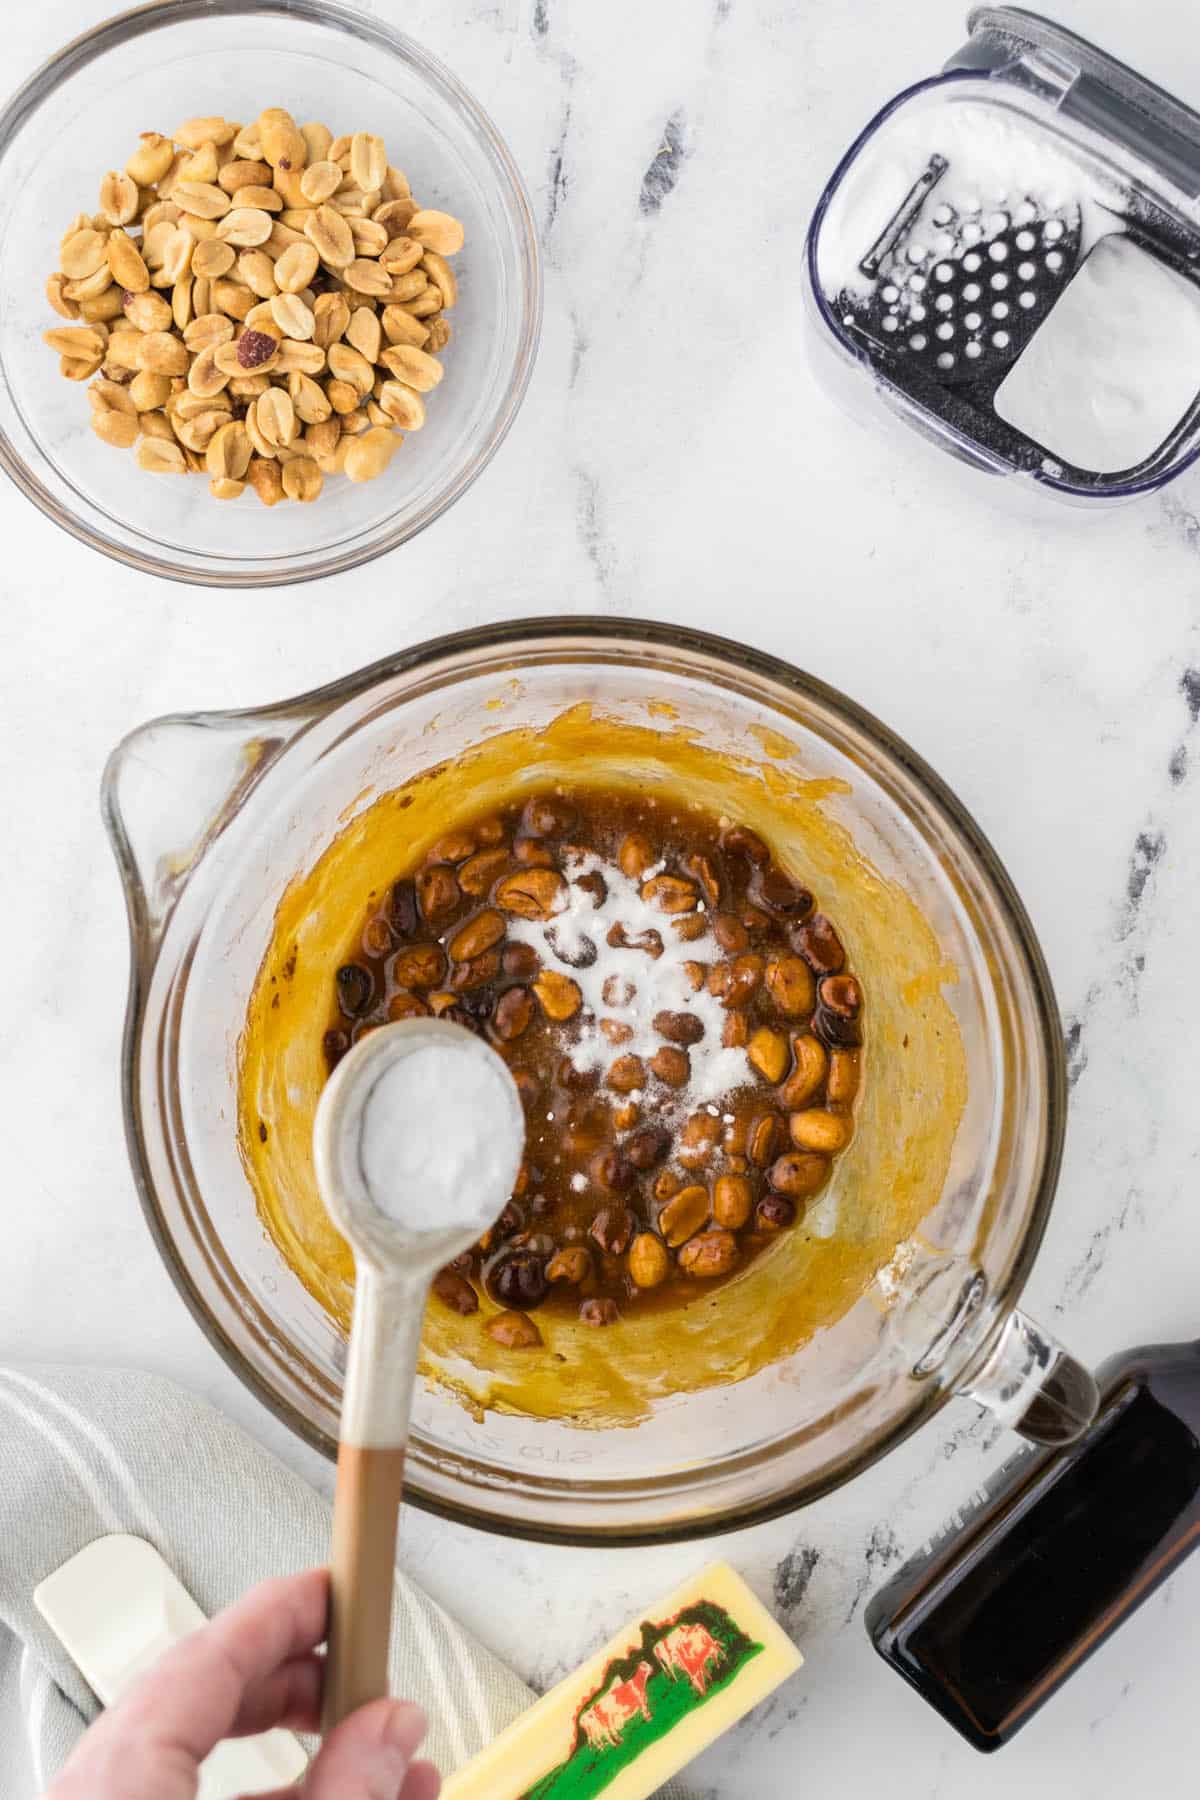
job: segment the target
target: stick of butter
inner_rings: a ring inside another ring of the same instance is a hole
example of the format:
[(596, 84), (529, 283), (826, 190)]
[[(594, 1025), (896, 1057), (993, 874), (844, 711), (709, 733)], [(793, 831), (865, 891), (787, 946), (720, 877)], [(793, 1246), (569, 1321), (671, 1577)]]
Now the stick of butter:
[(803, 1664), (802, 1655), (731, 1567), (715, 1562), (656, 1604), (520, 1717), (487, 1748), (444, 1782), (441, 1800), (587, 1800), (602, 1794), (605, 1800), (645, 1800)]

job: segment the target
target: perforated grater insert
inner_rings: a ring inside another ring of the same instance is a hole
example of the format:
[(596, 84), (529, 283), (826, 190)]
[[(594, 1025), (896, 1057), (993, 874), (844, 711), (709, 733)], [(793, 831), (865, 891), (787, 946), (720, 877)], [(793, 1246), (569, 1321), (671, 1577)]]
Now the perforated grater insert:
[(1081, 216), (1078, 204), (1057, 209), (1026, 193), (1011, 207), (986, 205), (977, 195), (953, 195), (946, 159), (936, 156), (921, 179), (922, 198), (906, 204), (858, 265), (875, 283), (867, 299), (843, 290), (838, 299), (845, 325), (868, 336), (902, 370), (906, 365), (919, 370), (926, 381), (949, 387), (968, 384), (979, 388), (981, 400), (997, 385), (1047, 315), (1073, 273), (1080, 255)]
[[(828, 183), (809, 231), (807, 270), (820, 324), (887, 408), (954, 453), (997, 474), (1025, 474), (1067, 496), (1105, 497), (1159, 485), (1200, 453), (1200, 365), (1193, 388), (1182, 375), (1179, 414), (1138, 465), (1117, 469), (1076, 466), (998, 414), (996, 395), (1096, 247), (1111, 232), (1127, 233), (1141, 252), (1171, 268), (1195, 297), (1200, 334), (1200, 117), (1081, 40), (1028, 13), (1002, 7), (972, 13), (970, 42), (943, 74), (906, 91), (871, 122)], [(1145, 320), (1130, 317), (1130, 342), (1149, 330)]]

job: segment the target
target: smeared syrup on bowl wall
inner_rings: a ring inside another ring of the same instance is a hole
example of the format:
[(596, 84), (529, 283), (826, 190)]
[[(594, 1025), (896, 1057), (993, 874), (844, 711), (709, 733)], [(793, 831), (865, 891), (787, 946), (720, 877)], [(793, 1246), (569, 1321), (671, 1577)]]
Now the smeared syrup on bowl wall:
[(796, 1221), (713, 1291), (701, 1280), (686, 1305), (634, 1304), (608, 1329), (592, 1330), (556, 1302), (533, 1313), (545, 1352), (500, 1342), (479, 1327), (502, 1308), (482, 1284), (476, 1289), (480, 1318), (433, 1302), (425, 1317), (423, 1372), (478, 1416), (492, 1409), (589, 1427), (635, 1424), (669, 1398), (741, 1380), (784, 1360), (867, 1298), (875, 1279), (940, 1198), (967, 1095), (964, 1046), (949, 994), (956, 977), (933, 928), (902, 882), (880, 874), (837, 815), (847, 784), (778, 762), (792, 748), (779, 733), (756, 730), (749, 751), (710, 749), (665, 703), (656, 705), (652, 725), (639, 725), (579, 703), (535, 728), (502, 730), (373, 799), (365, 794), (339, 834), (285, 892), (252, 996), (239, 1048), (239, 1150), (267, 1232), (302, 1284), (344, 1330), (350, 1315), (354, 1267), (348, 1250), (323, 1212), (312, 1178), (309, 1141), (315, 1109), (330, 1068), (323, 1040), (331, 1025), (337, 971), (363, 958), (364, 911), (383, 908), (404, 870), (415, 871), (438, 840), (488, 811), (499, 813), (559, 785), (572, 796), (620, 793), (628, 805), (656, 797), (661, 808), (742, 823), (769, 845), (781, 870), (832, 920), (866, 1003), (862, 1014), (870, 1064), (853, 1108), (854, 1136), (835, 1158), (829, 1180)]

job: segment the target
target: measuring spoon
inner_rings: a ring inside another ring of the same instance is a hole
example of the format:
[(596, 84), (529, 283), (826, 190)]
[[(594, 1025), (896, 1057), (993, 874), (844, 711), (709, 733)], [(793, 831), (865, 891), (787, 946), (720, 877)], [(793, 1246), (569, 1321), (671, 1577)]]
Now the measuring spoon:
[[(406, 1445), (423, 1318), (430, 1284), (440, 1268), (473, 1245), (496, 1220), (510, 1197), (522, 1157), (525, 1127), (520, 1097), (506, 1064), (486, 1043), (459, 1025), (433, 1018), (414, 1018), (380, 1027), (365, 1035), (338, 1064), (320, 1098), (314, 1125), (314, 1165), (322, 1201), (355, 1254), (356, 1286), (341, 1413), (333, 1527), (331, 1612), (321, 1725), (326, 1733), (356, 1708), (388, 1693), (388, 1654), (397, 1534)], [(472, 1179), (451, 1179), (454, 1143), (486, 1145), (486, 1156), (471, 1159)], [(467, 1117), (453, 1105), (458, 1092), (467, 1094)], [(389, 1143), (404, 1153), (387, 1155)], [(448, 1128), (461, 1136), (448, 1143)]]

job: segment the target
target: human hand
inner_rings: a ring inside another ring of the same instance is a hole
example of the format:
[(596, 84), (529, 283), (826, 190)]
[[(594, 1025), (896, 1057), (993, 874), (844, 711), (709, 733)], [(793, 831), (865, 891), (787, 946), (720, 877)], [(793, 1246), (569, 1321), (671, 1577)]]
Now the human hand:
[[(326, 1633), (329, 1599), (328, 1570), (265, 1582), (167, 1654), (89, 1729), (43, 1800), (196, 1800), (199, 1765), (218, 1742), (227, 1737), (253, 1735), (277, 1726), (304, 1732), (318, 1731), (323, 1664), (316, 1652)], [(441, 1781), (433, 1764), (411, 1760), (426, 1732), (426, 1719), (417, 1705), (384, 1699), (361, 1708), (329, 1734), (301, 1785), (260, 1800), (427, 1800), (437, 1800)]]

